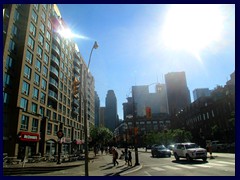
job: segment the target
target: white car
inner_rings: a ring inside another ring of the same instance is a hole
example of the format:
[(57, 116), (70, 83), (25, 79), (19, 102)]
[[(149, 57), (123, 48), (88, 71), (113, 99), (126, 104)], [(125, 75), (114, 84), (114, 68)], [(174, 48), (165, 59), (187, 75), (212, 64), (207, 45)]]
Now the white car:
[(174, 149), (173, 148), (173, 153), (174, 155), (176, 160), (179, 160), (181, 158), (185, 158), (189, 161), (193, 160), (194, 159), (203, 159), (201, 160), (206, 161), (207, 159), (207, 150), (198, 146), (197, 144), (193, 143), (176, 143)]

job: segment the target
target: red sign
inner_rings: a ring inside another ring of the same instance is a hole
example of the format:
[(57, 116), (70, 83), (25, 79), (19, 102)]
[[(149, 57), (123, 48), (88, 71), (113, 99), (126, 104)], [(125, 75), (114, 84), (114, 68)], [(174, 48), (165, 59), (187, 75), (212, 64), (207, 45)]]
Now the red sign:
[(39, 134), (27, 132), (20, 132), (19, 135), (19, 140), (23, 141), (32, 142), (38, 142), (39, 140)]

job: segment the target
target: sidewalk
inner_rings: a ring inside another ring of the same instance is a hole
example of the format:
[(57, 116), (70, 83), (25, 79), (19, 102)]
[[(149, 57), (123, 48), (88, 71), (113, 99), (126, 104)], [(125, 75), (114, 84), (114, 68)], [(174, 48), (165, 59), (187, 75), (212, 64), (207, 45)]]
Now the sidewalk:
[[(78, 160), (80, 161), (67, 162), (63, 162), (65, 163), (58, 164), (55, 162), (49, 162), (29, 163), (25, 163), (24, 168), (22, 164), (23, 163), (12, 165), (8, 165), (3, 167), (3, 174), (7, 176), (10, 175), (30, 175), (28, 174), (39, 176), (37, 175), (44, 176), (52, 176), (50, 175), (59, 176), (85, 176), (85, 161), (83, 160)], [(125, 165), (125, 160), (122, 160), (118, 159), (119, 165), (113, 166), (112, 159), (112, 154), (106, 154), (104, 153), (103, 155), (99, 154), (95, 157), (92, 151), (89, 154), (89, 161), (88, 166), (89, 172), (89, 176), (118, 176), (125, 175), (132, 172), (136, 171), (142, 168), (142, 166), (141, 165), (137, 166), (131, 166)], [(78, 167), (78, 171), (73, 173), (69, 173), (73, 167)], [(59, 174), (58, 173), (60, 169), (63, 173)], [(117, 151), (120, 153), (120, 150)]]

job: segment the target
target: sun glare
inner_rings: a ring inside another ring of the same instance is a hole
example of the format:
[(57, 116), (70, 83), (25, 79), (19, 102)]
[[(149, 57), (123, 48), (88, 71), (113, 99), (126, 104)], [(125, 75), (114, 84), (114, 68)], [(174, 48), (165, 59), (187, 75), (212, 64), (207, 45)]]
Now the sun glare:
[(60, 28), (62, 29), (58, 30), (58, 33), (63, 37), (69, 39), (73, 38), (88, 39), (88, 38), (82, 35), (74, 34), (70, 29), (64, 28)]
[(199, 4), (193, 4), (189, 5), (181, 4), (179, 5), (172, 5), (168, 11), (166, 17), (164, 27), (163, 25), (162, 37), (166, 46), (174, 50), (183, 50), (188, 52), (194, 55), (197, 59), (201, 61), (200, 55), (201, 51), (208, 47), (211, 43), (219, 41), (221, 37), (223, 26), (223, 16), (220, 9), (219, 5)]

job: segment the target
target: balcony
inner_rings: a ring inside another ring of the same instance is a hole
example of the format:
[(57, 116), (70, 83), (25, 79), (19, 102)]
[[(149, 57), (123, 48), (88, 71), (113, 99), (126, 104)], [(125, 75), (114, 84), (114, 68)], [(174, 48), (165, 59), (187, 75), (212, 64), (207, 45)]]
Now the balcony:
[(55, 75), (58, 79), (59, 74), (58, 70), (54, 67), (52, 65), (50, 68), (50, 72), (54, 74), (55, 74)]
[(48, 96), (57, 101), (58, 98), (56, 97), (58, 97), (57, 93), (53, 92), (55, 91), (49, 90)]
[(53, 54), (51, 58), (52, 62), (54, 62), (59, 68), (59, 59), (55, 56)]

